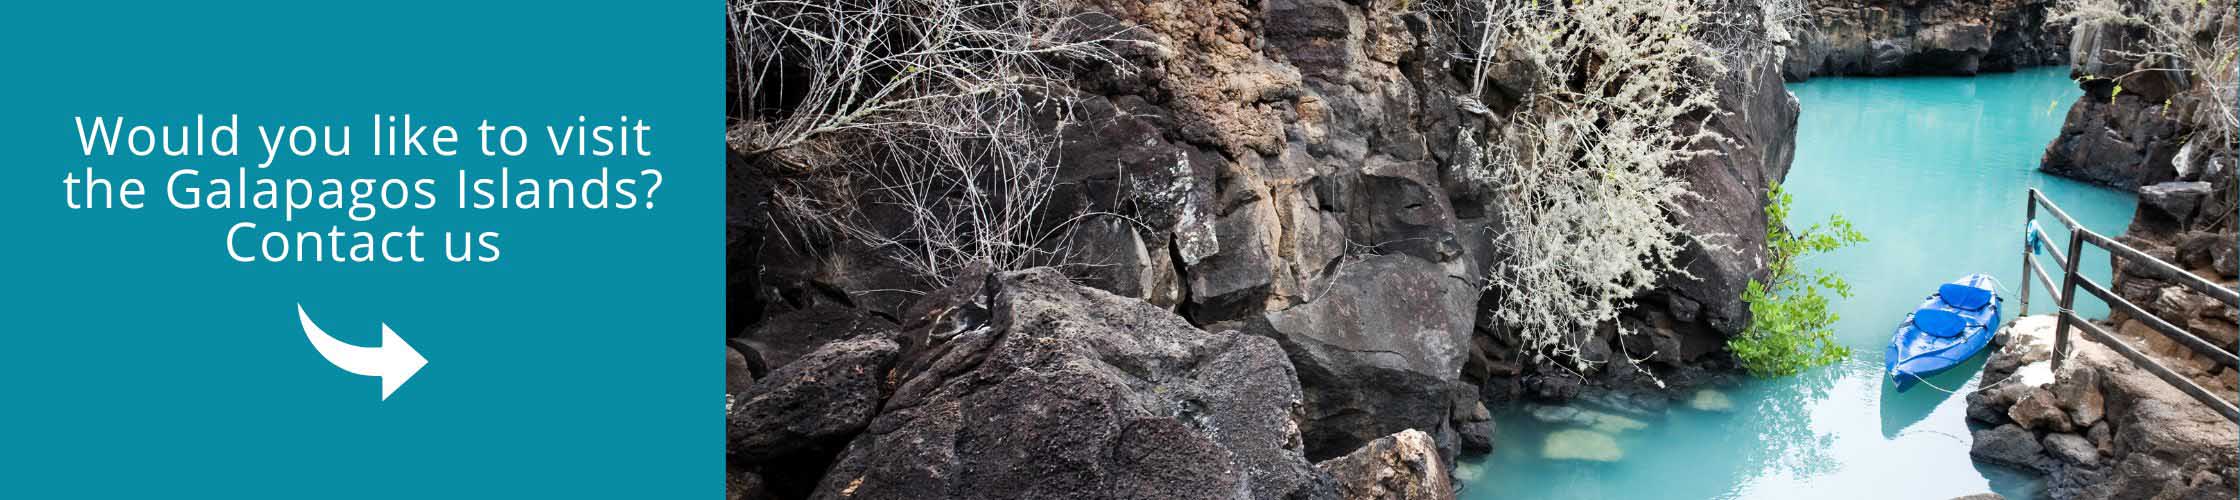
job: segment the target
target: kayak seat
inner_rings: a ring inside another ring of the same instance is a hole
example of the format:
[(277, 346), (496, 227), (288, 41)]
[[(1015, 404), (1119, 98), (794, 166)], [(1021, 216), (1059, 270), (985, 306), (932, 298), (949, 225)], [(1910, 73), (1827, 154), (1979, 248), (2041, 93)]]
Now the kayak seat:
[(1939, 287), (1938, 294), (1942, 302), (1954, 308), (1971, 311), (1980, 310), (1990, 304), (1993, 295), (1992, 291), (1965, 285), (1948, 283)]
[(1923, 309), (1915, 312), (1912, 319), (1912, 324), (1918, 329), (1935, 337), (1948, 338), (1957, 336), (1974, 326), (1966, 319), (1953, 312), (1940, 309)]

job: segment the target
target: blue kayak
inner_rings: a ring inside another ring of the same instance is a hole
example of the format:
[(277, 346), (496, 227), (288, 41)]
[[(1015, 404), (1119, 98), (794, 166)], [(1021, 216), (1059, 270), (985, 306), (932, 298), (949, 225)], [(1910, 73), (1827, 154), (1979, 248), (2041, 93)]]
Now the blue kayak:
[(1995, 294), (1995, 280), (1987, 274), (1972, 274), (1943, 285), (1909, 316), (1897, 329), (1885, 353), (1886, 368), (1898, 391), (1903, 392), (1923, 379), (1951, 368), (1974, 356), (1988, 344), (2000, 321), (2002, 299)]

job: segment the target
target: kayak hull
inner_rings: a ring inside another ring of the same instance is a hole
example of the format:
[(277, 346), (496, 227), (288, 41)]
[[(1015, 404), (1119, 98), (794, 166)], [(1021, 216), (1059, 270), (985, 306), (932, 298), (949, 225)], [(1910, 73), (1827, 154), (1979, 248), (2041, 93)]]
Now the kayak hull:
[[(1898, 327), (1885, 351), (1885, 367), (1898, 391), (1903, 392), (1927, 378), (1951, 369), (1978, 354), (1987, 346), (2001, 320), (2002, 300), (1995, 295), (1996, 281), (1987, 275), (1973, 274), (1953, 281), (1938, 293), (1929, 297)], [(1944, 292), (1958, 290), (1950, 285), (1959, 285), (1975, 289), (1989, 297), (1982, 305), (1963, 302), (1957, 305), (1948, 300)], [(1915, 319), (1928, 316), (1956, 316), (1960, 325), (1956, 331), (1937, 332), (1934, 327), (1926, 328)]]

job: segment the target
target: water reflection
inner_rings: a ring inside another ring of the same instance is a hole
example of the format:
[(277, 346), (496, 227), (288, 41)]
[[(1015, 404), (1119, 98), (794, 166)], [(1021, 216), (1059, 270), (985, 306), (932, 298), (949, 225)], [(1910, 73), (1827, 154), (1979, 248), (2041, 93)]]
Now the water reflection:
[(1894, 383), (1887, 374), (1881, 376), (1880, 406), (1882, 434), (1887, 439), (1897, 439), (1916, 424), (1920, 423), (1948, 400), (1962, 398), (1960, 394), (1975, 389), (1973, 380), (1987, 361), (1987, 355), (1980, 353), (1968, 360), (1946, 371), (1927, 377), (1924, 382), (1905, 392), (1898, 392)]
[(1831, 390), (1843, 375), (1839, 369), (1818, 369), (1794, 377), (1786, 387), (1765, 392), (1742, 421), (1743, 425), (1757, 429), (1756, 444), (1746, 449), (1757, 450), (1745, 462), (1757, 465), (1758, 476), (1786, 476), (1803, 478), (1823, 475), (1837, 469), (1841, 462), (1831, 455), (1836, 439), (1833, 434), (1813, 424), (1814, 410), (1830, 397)]

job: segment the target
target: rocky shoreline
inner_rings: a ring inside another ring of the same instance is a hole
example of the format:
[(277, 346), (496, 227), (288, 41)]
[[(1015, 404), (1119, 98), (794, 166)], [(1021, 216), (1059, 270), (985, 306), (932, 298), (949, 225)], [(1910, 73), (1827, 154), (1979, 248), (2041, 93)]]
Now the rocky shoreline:
[[(1969, 418), (1990, 426), (1976, 432), (1976, 458), (2046, 474), (2054, 498), (2132, 498), (2151, 491), (2158, 498), (2228, 498), (2239, 485), (2232, 423), (2100, 344), (2073, 335), (2074, 352), (2060, 374), (2051, 373), (2042, 360), (2050, 356), (2050, 318), (2018, 319), (1985, 369), (1985, 381), (2020, 372), (2035, 383), (1998, 385), (1969, 396)], [(2071, 46), (2072, 72), (2085, 92), (2069, 112), (2061, 135), (2045, 150), (2042, 171), (2139, 193), (2139, 208), (2118, 241), (2209, 281), (2230, 287), (2240, 282), (2235, 210), (2240, 210), (2240, 175), (2235, 173), (2234, 145), (2218, 138), (2217, 113), (2231, 113), (2194, 88), (2203, 81), (2177, 72), (2152, 70), (2162, 63), (2140, 57), (2155, 39), (2147, 26), (2128, 22), (2077, 24)], [(2186, 287), (2150, 267), (2115, 258), (2111, 290), (2159, 319), (2184, 329), (2228, 351), (2240, 351), (2240, 311)], [(2220, 365), (2146, 326), (2141, 320), (2117, 310), (2103, 325), (2120, 339), (2230, 401), (2240, 397), (2240, 369)], [(2163, 28), (2195, 37), (2192, 41), (2229, 40), (2238, 18), (2228, 9)]]
[(2059, 64), (2067, 60), (2068, 37), (2064, 26), (2048, 25), (2052, 0), (2000, 0), (1978, 2), (1867, 0), (1816, 0), (1806, 2), (1783, 66), (1783, 76), (1790, 81), (1802, 81), (1817, 76), (1972, 75), (1984, 72), (2004, 72), (2026, 67)]
[[(2209, 81), (2188, 73), (2163, 70), (2169, 61), (2142, 57), (2173, 33), (2228, 54), (2239, 19), (2231, 9), (2155, 9), (2151, 4), (2139, 18), (2076, 23), (2070, 47), (2071, 72), (2084, 91), (2067, 116), (2061, 135), (2046, 148), (2041, 171), (2139, 193), (2139, 206), (2118, 241), (2211, 282), (2230, 287), (2240, 282), (2235, 213), (2240, 207), (2240, 181), (2228, 121), (2231, 111), (2201, 88)], [(2047, 474), (2053, 498), (2228, 498), (2239, 485), (2234, 424), (2100, 344), (2073, 334), (2073, 352), (2060, 374), (2050, 372), (2051, 318), (2032, 317), (2019, 320), (1999, 337), (2004, 346), (1992, 355), (1983, 380), (2000, 380), (2014, 374), (2025, 383), (1994, 385), (1968, 397), (1970, 419), (1990, 426), (1976, 432), (1974, 455), (1979, 459)], [(2228, 351), (2240, 351), (2240, 311), (2182, 285), (2151, 267), (2115, 258), (2110, 289), (2146, 312)], [(2121, 310), (2101, 324), (2119, 339), (2229, 401), (2240, 398), (2240, 369), (2222, 366), (2168, 338)], [(2133, 2), (2115, 2), (2113, 9), (2136, 10)]]
[[(1967, 395), (1968, 419), (1982, 426), (1974, 432), (1971, 455), (1981, 461), (2046, 475), (2048, 497), (2060, 499), (2151, 498), (2226, 498), (2240, 485), (2240, 453), (2232, 444), (2240, 441), (2240, 429), (2218, 414), (2103, 345), (2072, 331), (2071, 352), (2059, 374), (2050, 368), (2055, 319), (2050, 316), (2031, 316), (2018, 319), (1997, 336), (1998, 349), (1991, 354), (1982, 379), (1995, 382)], [(2229, 368), (2207, 386), (2229, 400), (2238, 398)], [(2129, 331), (2117, 334), (2133, 345), (2156, 344)], [(2155, 350), (2154, 355), (2171, 360), (2166, 351)]]

